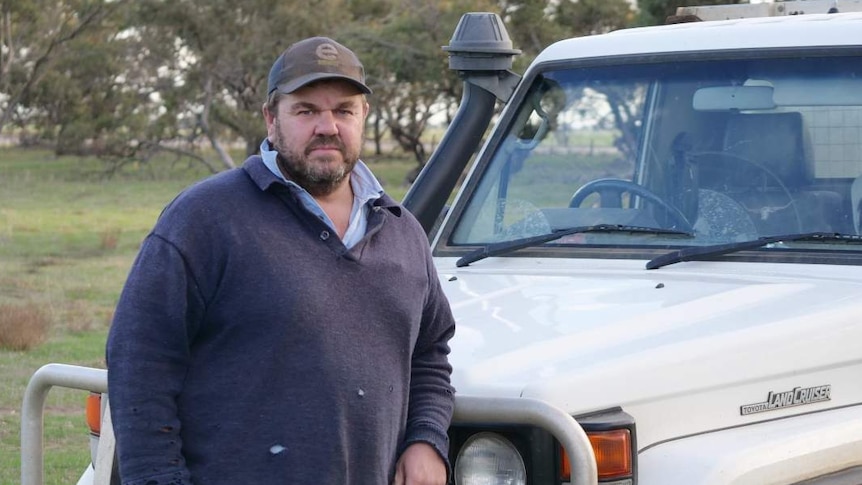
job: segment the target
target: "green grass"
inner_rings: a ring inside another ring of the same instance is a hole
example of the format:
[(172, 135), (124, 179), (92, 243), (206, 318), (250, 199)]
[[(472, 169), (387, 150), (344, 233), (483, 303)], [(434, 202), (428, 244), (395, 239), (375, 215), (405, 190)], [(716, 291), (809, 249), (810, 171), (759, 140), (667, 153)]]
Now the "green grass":
[[(50, 326), (44, 343), (27, 351), (0, 350), (0, 484), (18, 483), (20, 479), (20, 412), (25, 388), (32, 374), (43, 365), (54, 362), (104, 368), (104, 345), (114, 306), (140, 243), (155, 221), (162, 208), (184, 187), (208, 174), (192, 166), (155, 162), (146, 166), (132, 166), (108, 180), (104, 175), (104, 167), (99, 161), (74, 157), (57, 158), (46, 150), (0, 149), (0, 305), (36, 305), (48, 315)], [(45, 484), (74, 484), (89, 461), (88, 433), (83, 412), (87, 392), (58, 388), (49, 392), (45, 422)], [(408, 189), (402, 180), (414, 162), (381, 158), (367, 162), (389, 193), (398, 201)]]
[[(50, 326), (44, 343), (28, 351), (0, 350), (0, 464), (0, 483), (17, 483), (20, 477), (20, 412), (25, 388), (32, 374), (45, 363), (56, 362), (104, 368), (104, 342), (115, 302), (140, 242), (154, 222), (161, 209), (181, 188), (206, 174), (201, 170), (173, 168), (166, 164), (131, 168), (108, 180), (104, 175), (104, 167), (99, 161), (73, 157), (56, 158), (49, 151), (4, 149), (0, 159), (0, 304), (35, 305), (48, 315)], [(87, 392), (56, 388), (49, 393), (45, 421), (45, 484), (74, 483), (89, 461), (88, 433), (83, 412)]]

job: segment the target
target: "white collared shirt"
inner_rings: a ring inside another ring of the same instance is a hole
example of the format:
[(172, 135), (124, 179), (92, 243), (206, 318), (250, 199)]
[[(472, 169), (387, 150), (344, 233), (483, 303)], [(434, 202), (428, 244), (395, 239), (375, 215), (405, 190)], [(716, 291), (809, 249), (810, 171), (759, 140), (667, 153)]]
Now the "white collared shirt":
[[(353, 203), (348, 227), (342, 239), (342, 242), (349, 250), (364, 237), (367, 227), (367, 216), (370, 209), (369, 202), (380, 198), (383, 192), (383, 188), (371, 171), (360, 159), (354, 167), (350, 175), (350, 181), (353, 193)], [(260, 147), (260, 152), (264, 163), (269, 170), (280, 179), (299, 189), (300, 200), (304, 207), (316, 215), (332, 229), (333, 233), (337, 233), (334, 223), (314, 198), (306, 190), (284, 176), (278, 166), (277, 159), (277, 152), (270, 149), (269, 139), (264, 139)]]

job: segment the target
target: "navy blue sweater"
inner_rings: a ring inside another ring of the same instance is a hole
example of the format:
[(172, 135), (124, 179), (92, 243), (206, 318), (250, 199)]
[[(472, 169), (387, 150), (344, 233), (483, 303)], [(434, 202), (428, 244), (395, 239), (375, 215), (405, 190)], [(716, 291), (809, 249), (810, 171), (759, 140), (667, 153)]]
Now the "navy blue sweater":
[(418, 440), (433, 445), (445, 460), (448, 450), (447, 430), (453, 407), (448, 344), (455, 324), (432, 263), (426, 236), (414, 218), (387, 195), (373, 203), (365, 238), (348, 251), (328, 226), (302, 207), (291, 188), (277, 179), (255, 155), (240, 168), (221, 173), (187, 189), (166, 208), (142, 246), (120, 297), (107, 343), (109, 393), (123, 483), (131, 485), (198, 484), (389, 484), (396, 460), (406, 446)]

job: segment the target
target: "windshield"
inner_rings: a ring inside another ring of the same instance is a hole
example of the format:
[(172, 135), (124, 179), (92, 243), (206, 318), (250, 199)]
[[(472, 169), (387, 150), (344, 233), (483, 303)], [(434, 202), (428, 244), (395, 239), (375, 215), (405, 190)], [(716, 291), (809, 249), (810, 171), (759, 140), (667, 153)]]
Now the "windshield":
[[(693, 234), (692, 238), (679, 238), (667, 233), (616, 231), (572, 234), (543, 244), (555, 247), (661, 248), (721, 244), (786, 234), (818, 232), (858, 234), (862, 182), (856, 183), (862, 170), (862, 57), (819, 57), (782, 53), (782, 58), (708, 59), (668, 59), (664, 62), (630, 62), (619, 65), (583, 65), (545, 70), (533, 78), (528, 92), (502, 121), (507, 131), (493, 138), (478, 166), (454, 209), (444, 240), (449, 247), (484, 245), (535, 236), (574, 227), (604, 224), (673, 230)], [(860, 245), (799, 242), (826, 251), (860, 251)]]

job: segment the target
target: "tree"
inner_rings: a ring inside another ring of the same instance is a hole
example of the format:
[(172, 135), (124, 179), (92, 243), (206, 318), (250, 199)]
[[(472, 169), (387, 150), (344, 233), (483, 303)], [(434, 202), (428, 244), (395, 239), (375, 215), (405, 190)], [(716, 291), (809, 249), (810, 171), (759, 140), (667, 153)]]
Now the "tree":
[(565, 0), (557, 3), (552, 17), (556, 23), (567, 29), (568, 37), (600, 34), (626, 27), (634, 21), (635, 13), (627, 0)]
[(523, 51), (523, 55), (515, 59), (515, 70), (521, 72), (545, 48), (556, 41), (567, 38), (598, 34), (625, 27), (632, 23), (635, 14), (627, 0), (561, 0), (557, 2), (549, 2), (545, 0), (500, 0), (502, 15), (515, 47)]
[(108, 26), (117, 20), (116, 14), (122, 11), (127, 2), (123, 0), (112, 1), (102, 0), (3, 0), (0, 4), (0, 106), (2, 110), (0, 117), (0, 132), (17, 117), (18, 124), (24, 126), (27, 122), (27, 115), (36, 107), (32, 97), (57, 63), (69, 58), (77, 46), (88, 47), (88, 43), (103, 41), (110, 30)]
[(523, 68), (542, 50), (553, 42), (569, 36), (569, 29), (561, 23), (549, 19), (553, 9), (546, 0), (501, 0), (500, 4), (502, 12), (501, 16), (504, 21), (515, 48), (522, 50), (524, 55), (515, 61)]
[(117, 39), (114, 32), (110, 32), (106, 29), (98, 29), (80, 35), (76, 42), (68, 46), (67, 54), (51, 61), (51, 67), (29, 91), (24, 103), (31, 109), (26, 123), (40, 128), (39, 139), (53, 141), (57, 154), (69, 154), (100, 153), (117, 149), (132, 132), (147, 124), (146, 113), (156, 109), (134, 86), (134, 81), (129, 79), (124, 59), (133, 48), (127, 40)]

